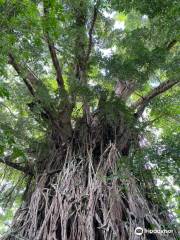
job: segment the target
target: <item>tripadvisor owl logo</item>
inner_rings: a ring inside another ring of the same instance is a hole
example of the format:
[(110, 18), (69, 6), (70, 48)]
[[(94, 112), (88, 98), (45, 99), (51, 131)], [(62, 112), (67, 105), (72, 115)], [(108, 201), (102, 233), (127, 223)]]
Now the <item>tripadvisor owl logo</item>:
[(143, 228), (141, 227), (136, 227), (135, 232), (136, 235), (141, 236), (143, 233)]
[(156, 234), (165, 235), (172, 234), (173, 232), (173, 230), (161, 229), (153, 229), (155, 230), (149, 229), (144, 229), (141, 227), (136, 227), (134, 233), (136, 234), (134, 235), (141, 236), (144, 234)]

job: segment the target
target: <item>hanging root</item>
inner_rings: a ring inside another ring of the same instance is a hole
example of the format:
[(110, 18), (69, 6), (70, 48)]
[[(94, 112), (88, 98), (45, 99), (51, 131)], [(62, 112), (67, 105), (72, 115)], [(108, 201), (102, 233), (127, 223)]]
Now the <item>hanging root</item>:
[(29, 206), (25, 208), (21, 207), (17, 212), (11, 229), (11, 233), (2, 239), (8, 240), (12, 239), (41, 240), (121, 240), (156, 239), (175, 239), (174, 236), (153, 234), (150, 237), (147, 233), (140, 236), (135, 234), (136, 227), (141, 227), (144, 229), (152, 225), (154, 229), (161, 229), (162, 221), (157, 218), (158, 214), (152, 211), (149, 207), (147, 202), (140, 192), (133, 177), (129, 174), (127, 170), (123, 170), (123, 176), (116, 177), (116, 162), (119, 157), (115, 146), (111, 145), (105, 151), (101, 157), (98, 168), (93, 169), (92, 156), (90, 150), (87, 159), (76, 158), (69, 154), (62, 170), (58, 174), (54, 174), (51, 178), (46, 174), (42, 175), (40, 179), (37, 183), (36, 189), (32, 195)]

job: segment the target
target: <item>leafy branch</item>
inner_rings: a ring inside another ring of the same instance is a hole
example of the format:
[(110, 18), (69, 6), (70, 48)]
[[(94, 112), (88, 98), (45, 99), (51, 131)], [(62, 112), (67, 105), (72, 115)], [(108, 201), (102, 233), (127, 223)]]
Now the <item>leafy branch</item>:
[(33, 176), (33, 171), (29, 166), (25, 167), (20, 165), (20, 164), (12, 162), (11, 157), (12, 156), (7, 156), (3, 158), (0, 158), (0, 163), (2, 163), (12, 168), (22, 172), (27, 175), (29, 175)]
[(13, 67), (18, 74), (23, 80), (28, 89), (32, 96), (36, 98), (36, 102), (42, 106), (44, 112), (48, 118), (52, 121), (53, 121), (53, 117), (50, 111), (47, 107), (43, 106), (43, 104), (39, 98), (40, 97), (36, 96), (36, 90), (37, 86), (41, 84), (41, 83), (37, 76), (29, 68), (25, 66), (25, 67), (17, 61), (13, 55), (13, 54), (10, 53), (9, 55), (9, 59), (8, 63), (13, 66)]
[(89, 40), (88, 47), (87, 51), (86, 62), (88, 62), (90, 54), (91, 54), (93, 43), (93, 33), (95, 25), (95, 23), (97, 19), (98, 13), (98, 9), (100, 2), (100, 0), (98, 0), (95, 6), (94, 7), (93, 15), (92, 19), (91, 24), (88, 35), (89, 35)]
[(32, 96), (35, 96), (35, 90), (33, 86), (36, 85), (39, 80), (35, 75), (36, 74), (32, 74), (34, 73), (28, 69), (24, 67), (19, 63), (16, 60), (13, 54), (11, 53), (9, 53), (9, 59), (8, 63), (13, 66), (13, 67), (16, 71), (20, 77), (22, 77), (23, 80), (28, 89)]
[(154, 98), (162, 93), (163, 93), (171, 88), (175, 85), (179, 83), (179, 80), (177, 80), (171, 79), (173, 80), (168, 80), (164, 82), (163, 82), (157, 87), (152, 90), (146, 95), (141, 97), (138, 101), (133, 104), (133, 107), (137, 110), (136, 113), (138, 117), (141, 116), (145, 109)]
[[(62, 75), (62, 71), (57, 55), (55, 45), (51, 38), (50, 37), (50, 36), (47, 30), (45, 30), (45, 38), (48, 45), (49, 50), (53, 65), (55, 69), (56, 73), (56, 78), (59, 88), (59, 89), (63, 89), (64, 91), (64, 80)], [(49, 8), (48, 4), (44, 1), (43, 8), (44, 6), (44, 17), (46, 18), (48, 16), (49, 12)]]

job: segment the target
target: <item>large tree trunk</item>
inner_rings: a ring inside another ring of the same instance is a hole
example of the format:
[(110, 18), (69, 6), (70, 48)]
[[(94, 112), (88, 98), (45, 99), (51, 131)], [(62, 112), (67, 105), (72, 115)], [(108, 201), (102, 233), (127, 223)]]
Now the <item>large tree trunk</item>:
[(171, 239), (175, 239), (174, 235), (144, 234), (140, 236), (135, 234), (135, 230), (138, 226), (144, 229), (161, 229), (162, 224), (168, 222), (167, 215), (160, 215), (158, 210), (150, 201), (145, 198), (146, 191), (143, 192), (132, 173), (128, 168), (128, 164), (124, 163), (121, 157), (128, 154), (127, 145), (129, 139), (132, 134), (130, 130), (124, 128), (120, 129), (119, 138), (112, 134), (113, 130), (108, 131), (108, 126), (104, 128), (93, 122), (91, 126), (96, 126), (96, 129), (91, 128), (90, 133), (86, 126), (81, 123), (81, 130), (77, 133), (74, 132), (74, 137), (70, 143), (57, 145), (57, 142), (54, 148), (44, 162), (39, 162), (38, 173), (35, 179), (28, 188), (25, 201), (16, 214), (11, 229), (11, 233), (2, 239), (11, 240), (19, 239), (38, 240), (110, 240)]
[[(132, 147), (137, 148), (137, 131), (134, 127), (137, 123), (137, 118), (141, 117), (144, 110), (151, 103), (152, 99), (171, 88), (179, 82), (176, 78), (176, 74), (168, 72), (171, 64), (167, 59), (172, 58), (172, 64), (176, 61), (176, 54), (172, 51), (172, 56), (167, 53), (177, 41), (172, 35), (172, 42), (165, 47), (165, 41), (149, 44), (150, 39), (145, 39), (146, 33), (133, 53), (133, 48), (139, 39), (134, 27), (123, 34), (114, 32), (114, 25), (119, 17), (118, 13), (122, 6), (122, 11), (129, 7), (129, 13), (137, 3), (137, 11), (141, 9), (140, 1), (130, 1), (129, 5), (122, 2), (119, 7), (118, 1), (105, 1), (80, 1), (37, 1), (28, 1), (22, 5), (27, 13), (27, 17), (21, 9), (20, 1), (15, 1), (7, 9), (2, 5), (2, 10), (8, 17), (3, 19), (2, 30), (6, 29), (8, 45), (3, 51), (2, 66), (7, 59), (18, 75), (22, 79), (33, 99), (32, 103), (28, 104), (29, 109), (41, 120), (39, 124), (46, 123), (46, 128), (51, 129), (48, 140), (49, 146), (45, 153), (36, 156), (32, 169), (28, 170), (29, 163), (25, 168), (12, 161), (0, 161), (31, 176), (31, 180), (25, 192), (23, 204), (17, 211), (8, 234), (1, 239), (6, 240), (24, 239), (32, 240), (141, 240), (175, 239), (174, 233), (166, 235), (134, 232), (138, 228), (159, 230), (170, 221), (167, 213), (162, 214), (160, 206), (156, 206), (149, 195), (153, 181), (140, 183), (134, 174), (131, 163), (128, 156)], [(127, 107), (126, 101), (133, 92), (138, 89), (136, 85), (142, 85), (139, 90), (149, 89), (150, 85), (145, 85), (148, 80), (157, 70), (161, 73), (163, 82), (140, 98), (131, 107)], [(114, 95), (111, 88), (104, 87), (93, 94), (93, 104), (89, 93), (94, 92), (89, 83), (93, 79), (94, 83), (101, 83), (105, 78), (110, 79), (112, 83), (119, 74), (123, 79), (117, 81)], [(49, 51), (54, 71), (48, 71), (47, 83), (43, 64), (48, 63), (48, 70), (50, 66), (48, 55), (43, 40), (45, 40)], [(117, 50), (111, 58), (101, 57), (100, 51), (112, 47), (116, 46)], [(58, 89), (58, 93), (45, 85), (51, 80), (55, 70)], [(82, 119), (76, 118), (72, 120), (72, 112), (79, 103), (82, 108)], [(167, 11), (160, 11), (161, 15), (157, 15), (157, 22), (160, 16), (165, 20), (170, 17), (162, 14)], [(111, 19), (105, 15), (110, 12), (118, 14)], [(152, 18), (154, 24), (158, 31), (160, 25)], [(161, 56), (160, 63), (155, 66), (155, 60)], [(2, 47), (7, 40), (3, 36), (1, 43)], [(172, 76), (173, 79), (164, 81), (164, 77)], [(148, 26), (151, 22), (151, 17), (147, 15)], [(156, 16), (156, 12), (150, 11), (150, 16)], [(20, 108), (17, 108), (19, 113), (18, 117), (22, 118)], [(27, 55), (26, 61), (21, 61), (22, 57)], [(33, 49), (32, 55), (26, 53), (31, 52), (29, 48)], [(142, 48), (142, 53), (138, 55), (138, 51)], [(102, 73), (106, 67), (106, 76)], [(42, 80), (38, 77), (42, 71)], [(86, 88), (90, 91), (86, 97)], [(144, 21), (141, 26), (147, 26)], [(102, 34), (104, 30), (110, 33)], [(117, 69), (122, 67), (122, 73)], [(38, 106), (38, 112), (33, 110)], [(63, 69), (59, 60), (62, 60)], [(97, 20), (97, 28), (94, 28)], [(112, 26), (113, 31), (108, 30)], [(167, 73), (163, 68), (167, 67)], [(92, 33), (97, 29), (96, 34)], [(142, 10), (142, 14), (147, 13)], [(23, 22), (27, 20), (27, 25)], [(33, 32), (29, 36), (29, 31)], [(99, 59), (101, 63), (96, 63)], [(37, 73), (33, 72), (38, 69)], [(146, 8), (146, 4), (142, 9)]]

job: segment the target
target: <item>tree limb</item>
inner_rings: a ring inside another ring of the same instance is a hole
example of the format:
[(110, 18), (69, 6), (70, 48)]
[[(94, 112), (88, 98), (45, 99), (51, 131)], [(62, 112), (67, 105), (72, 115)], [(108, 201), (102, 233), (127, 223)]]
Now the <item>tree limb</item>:
[(36, 75), (27, 67), (22, 66), (20, 63), (18, 63), (13, 55), (14, 54), (9, 53), (9, 59), (8, 63), (13, 66), (13, 67), (18, 74), (23, 80), (29, 91), (34, 98), (35, 96), (38, 104), (42, 104), (41, 105), (44, 111), (45, 114), (46, 112), (46, 116), (52, 121), (53, 121), (53, 117), (49, 109), (46, 108), (48, 107), (43, 106), (43, 105), (40, 99), (38, 99), (38, 96), (36, 96), (36, 88), (39, 83), (40, 85), (40, 81)]
[(0, 158), (0, 163), (2, 163), (12, 168), (22, 172), (26, 174), (27, 175), (29, 175), (33, 176), (33, 172), (31, 168), (29, 167), (24, 167), (16, 163), (15, 163), (10, 160), (10, 156), (7, 156), (3, 158)]
[(175, 45), (177, 42), (177, 40), (173, 39), (175, 40), (173, 40), (169, 43), (168, 43), (166, 48), (168, 51), (172, 49)]
[(89, 40), (87, 53), (86, 58), (86, 63), (89, 59), (89, 57), (92, 49), (93, 43), (93, 32), (94, 28), (98, 13), (98, 9), (100, 1), (98, 0), (95, 6), (94, 7), (93, 15), (92, 19), (91, 24), (88, 35), (89, 35)]
[(137, 111), (136, 113), (138, 117), (141, 116), (145, 109), (151, 101), (154, 98), (164, 92), (171, 88), (178, 83), (179, 83), (179, 80), (174, 80), (174, 79), (172, 80), (168, 80), (164, 82), (163, 82), (157, 87), (152, 90), (146, 95), (141, 98), (136, 102), (135, 101), (135, 105), (134, 103), (133, 106)]
[[(64, 89), (64, 82), (62, 74), (62, 70), (56, 53), (56, 49), (54, 45), (54, 43), (50, 38), (49, 34), (47, 30), (45, 30), (45, 38), (48, 45), (49, 51), (51, 56), (52, 62), (56, 72), (56, 78), (58, 85), (60, 89)], [(49, 13), (49, 8), (48, 4), (44, 2), (43, 6), (44, 10), (44, 16), (46, 19), (46, 17)]]
[(9, 59), (8, 63), (13, 66), (13, 67), (16, 71), (20, 77), (22, 77), (23, 80), (25, 84), (30, 92), (32, 96), (35, 96), (35, 91), (33, 87), (34, 84), (37, 84), (37, 81), (39, 81), (37, 78), (30, 70), (26, 69), (20, 64), (16, 61), (14, 56), (12, 55), (14, 54), (9, 53)]
[[(173, 41), (167, 42), (166, 43), (164, 47), (164, 50), (168, 52), (169, 51), (179, 42), (175, 39), (171, 40)], [(133, 92), (137, 95), (139, 95), (135, 92)], [(142, 96), (139, 97), (144, 98)], [(136, 90), (136, 89), (135, 88), (135, 90)]]
[(61, 67), (57, 57), (56, 50), (56, 49), (53, 42), (50, 39), (47, 33), (46, 38), (46, 42), (47, 40), (49, 50), (53, 64), (54, 67), (56, 71), (56, 78), (59, 88), (64, 89), (64, 81), (63, 79)]

